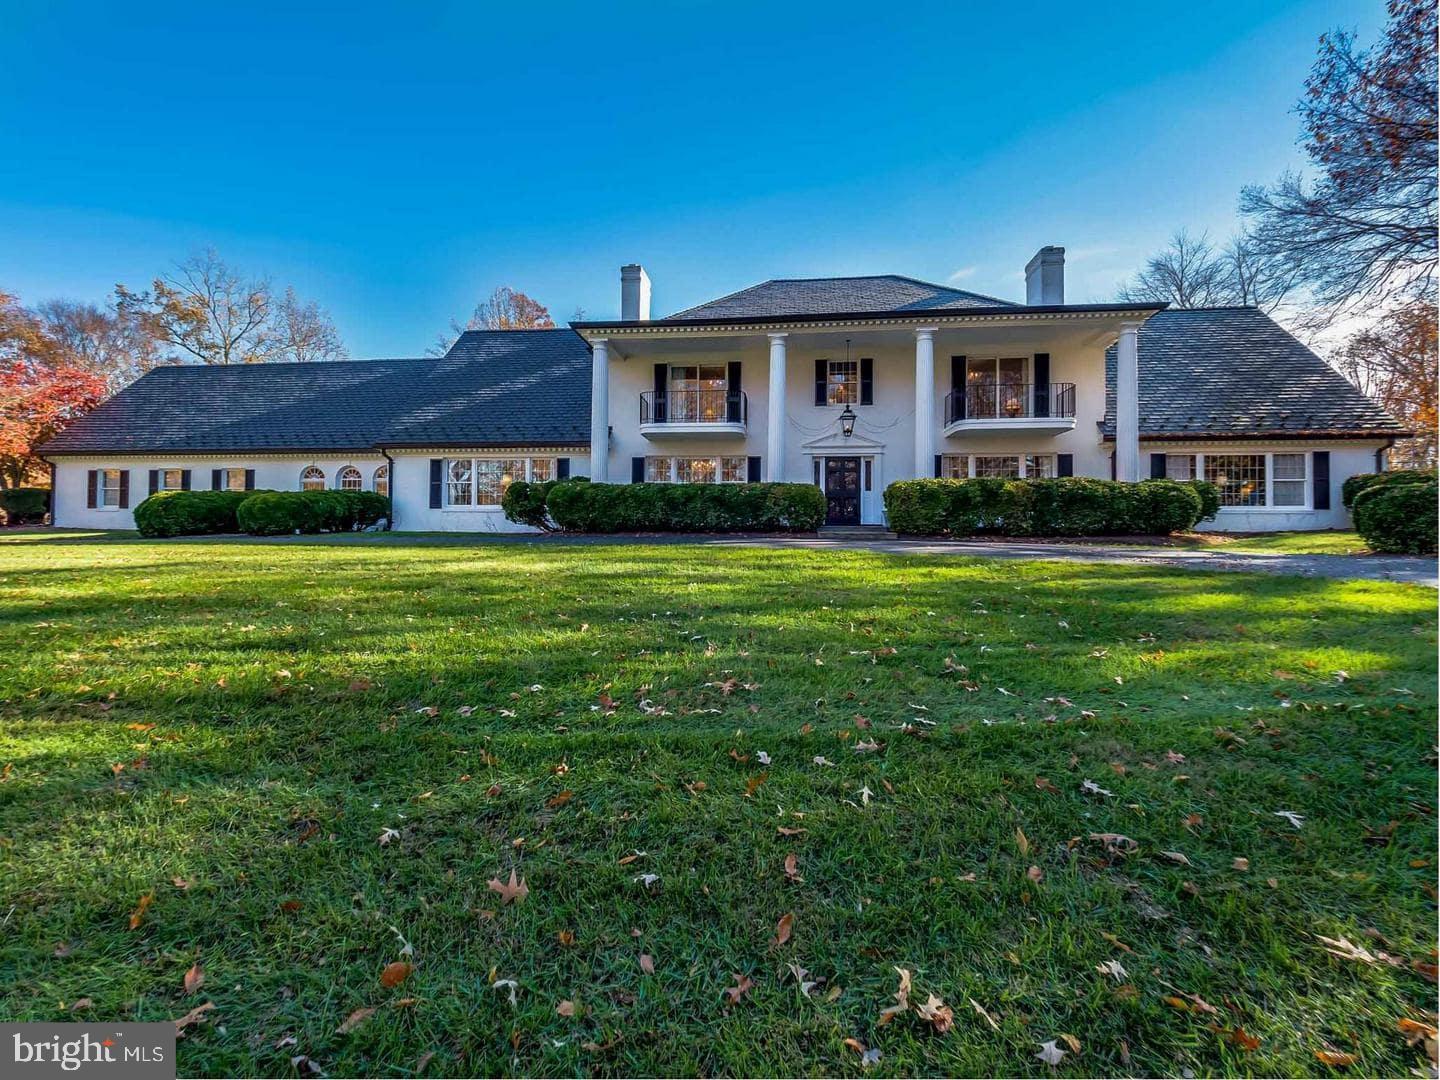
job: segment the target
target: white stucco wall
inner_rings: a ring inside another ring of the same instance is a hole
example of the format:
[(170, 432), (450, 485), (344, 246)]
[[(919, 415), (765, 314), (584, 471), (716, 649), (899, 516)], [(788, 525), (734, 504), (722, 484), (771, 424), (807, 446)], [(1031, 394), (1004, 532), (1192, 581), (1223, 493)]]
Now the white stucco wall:
[[(210, 490), (213, 469), (254, 468), (256, 489), (299, 490), (302, 470), (314, 464), (325, 471), (327, 487), (338, 487), (338, 472), (348, 464), (360, 469), (365, 490), (373, 490), (374, 470), (386, 462), (381, 455), (356, 454), (349, 456), (304, 457), (297, 455), (235, 455), (226, 457), (173, 455), (166, 457), (65, 457), (56, 459), (54, 525), (73, 528), (134, 529), (133, 508), (148, 496), (148, 472), (152, 469), (191, 469), (193, 490)], [(87, 472), (92, 469), (130, 469), (129, 508), (87, 508)]]
[(473, 507), (432, 509), (430, 505), (430, 460), (454, 457), (525, 457), (570, 458), (572, 475), (585, 475), (588, 471), (588, 447), (554, 447), (506, 451), (483, 450), (465, 451), (450, 449), (391, 451), (395, 464), (395, 481), (392, 487), (392, 504), (395, 516), (393, 528), (407, 532), (467, 532), (522, 533), (538, 531), (509, 521), (498, 507)]

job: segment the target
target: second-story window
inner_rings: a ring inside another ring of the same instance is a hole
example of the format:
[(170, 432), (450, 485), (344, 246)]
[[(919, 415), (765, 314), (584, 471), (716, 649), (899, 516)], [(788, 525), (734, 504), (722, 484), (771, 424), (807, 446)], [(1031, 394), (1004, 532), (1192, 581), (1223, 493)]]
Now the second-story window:
[(838, 405), (855, 404), (859, 402), (859, 366), (856, 360), (829, 360), (827, 366), (826, 401), (828, 405)]
[(711, 422), (724, 420), (726, 416), (726, 395), (728, 387), (726, 367), (722, 364), (710, 365), (672, 365), (670, 369), (668, 415), (671, 422)]

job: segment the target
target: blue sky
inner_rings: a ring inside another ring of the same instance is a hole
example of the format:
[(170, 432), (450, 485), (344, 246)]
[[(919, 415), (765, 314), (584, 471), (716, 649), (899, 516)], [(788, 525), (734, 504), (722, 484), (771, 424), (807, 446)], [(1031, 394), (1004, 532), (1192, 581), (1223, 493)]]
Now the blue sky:
[(1321, 32), (1342, 25), (1371, 40), (1384, 22), (1380, 0), (1275, 0), (1271, 2), (903, 4), (432, 5), (102, 4), (0, 0), (0, 287), (32, 302), (58, 295), (102, 301), (119, 281), (138, 287), (190, 251), (213, 245), (232, 265), (294, 286), (329, 310), (353, 356), (419, 355), (447, 323), (500, 283), (530, 292), (562, 320), (581, 307), (592, 318), (618, 317), (620, 264), (639, 260), (653, 277), (657, 316), (771, 277), (897, 272), (1018, 299), (1024, 261), (1045, 242), (1068, 247), (1068, 300), (1101, 300), (1178, 226), (1228, 234), (1239, 188), (1300, 164), (1293, 108)]

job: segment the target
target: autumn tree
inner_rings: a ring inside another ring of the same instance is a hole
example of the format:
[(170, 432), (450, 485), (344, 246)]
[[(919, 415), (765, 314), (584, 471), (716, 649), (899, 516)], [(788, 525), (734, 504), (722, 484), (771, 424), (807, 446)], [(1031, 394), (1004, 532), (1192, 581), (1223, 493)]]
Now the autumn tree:
[(1399, 467), (1435, 467), (1437, 459), (1437, 384), (1440, 380), (1440, 358), (1437, 354), (1437, 314), (1435, 305), (1424, 298), (1414, 299), (1382, 318), (1371, 327), (1349, 338), (1335, 365), (1364, 392), (1378, 401), (1390, 414), (1419, 435), (1416, 439), (1400, 441), (1392, 453), (1392, 462)]
[(452, 318), (448, 332), (439, 334), (427, 354), (440, 357), (448, 352), (460, 335), (467, 330), (509, 330), (554, 328), (554, 323), (546, 307), (523, 293), (506, 286), (495, 288), (490, 297), (476, 305), (469, 320), (463, 327)]
[(37, 449), (69, 423), (94, 407), (107, 396), (106, 382), (100, 375), (70, 366), (51, 366), (15, 359), (0, 365), (0, 486), (13, 489), (41, 479), (43, 466), (36, 453)]
[(177, 350), (184, 358), (208, 364), (335, 359), (344, 353), (337, 334), (327, 315), (314, 304), (300, 304), (291, 288), (277, 299), (267, 278), (246, 279), (224, 263), (213, 249), (179, 263), (171, 274), (155, 279), (149, 291), (137, 292), (118, 284), (115, 303), (120, 314), (132, 319), (157, 342)]
[(1118, 289), (1116, 298), (1122, 302), (1164, 301), (1177, 308), (1233, 306), (1254, 306), (1271, 312), (1282, 303), (1291, 287), (1291, 276), (1273, 260), (1263, 257), (1246, 235), (1237, 236), (1222, 248), (1216, 248), (1205, 233), (1195, 238), (1183, 229), (1173, 235), (1166, 248), (1148, 259), (1142, 269)]
[(117, 391), (159, 364), (171, 362), (169, 354), (132, 318), (113, 308), (105, 308), (92, 303), (67, 300), (49, 300), (36, 305), (33, 315), (48, 341), (53, 363), (89, 372), (103, 378), (111, 392)]
[(1320, 317), (1326, 321), (1399, 299), (1434, 297), (1437, 254), (1437, 20), (1434, 0), (1390, 0), (1388, 25), (1381, 41), (1369, 50), (1358, 48), (1353, 35), (1343, 31), (1324, 34), (1298, 110), (1304, 131), (1302, 144), (1317, 174), (1312, 181), (1290, 172), (1271, 187), (1248, 186), (1241, 195), (1241, 211), (1250, 219), (1253, 242), (1261, 256), (1283, 262), (1296, 279), (1312, 292)]

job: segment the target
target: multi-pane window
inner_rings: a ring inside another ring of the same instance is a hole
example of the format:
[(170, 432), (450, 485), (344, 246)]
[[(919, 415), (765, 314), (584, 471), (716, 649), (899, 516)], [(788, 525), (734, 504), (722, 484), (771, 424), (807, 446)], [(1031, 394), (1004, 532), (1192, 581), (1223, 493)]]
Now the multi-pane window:
[(1056, 476), (1056, 456), (1052, 454), (1000, 455), (969, 455), (942, 455), (941, 464), (941, 477), (949, 479), (985, 478), (1050, 478)]
[(645, 478), (648, 483), (745, 483), (749, 472), (747, 458), (743, 456), (726, 456), (722, 457), (647, 457), (645, 461)]
[(1010, 418), (1028, 415), (1027, 388), (1025, 384), (1026, 362), (1024, 358), (971, 358), (966, 360), (966, 417), (978, 419)]
[[(486, 507), (499, 505), (506, 490), (512, 482), (530, 480), (539, 481), (551, 479), (555, 476), (555, 460), (551, 458), (467, 458), (447, 460), (445, 468), (446, 486), (446, 505), (450, 507)], [(388, 495), (388, 473), (386, 478), (386, 492)]]
[(859, 366), (856, 360), (829, 360), (827, 364), (826, 399), (828, 405), (837, 405), (856, 404), (859, 400)]
[(1194, 456), (1187, 454), (1167, 454), (1165, 462), (1165, 475), (1166, 479), (1178, 481), (1191, 481), (1195, 479), (1194, 462)]
[(377, 493), (383, 495), (388, 496), (389, 492), (389, 466), (386, 464), (376, 468), (373, 474), (373, 490)]
[(115, 508), (120, 506), (121, 482), (121, 470), (115, 469), (100, 470), (100, 482), (97, 486), (97, 507)]
[(1204, 459), (1204, 478), (1219, 488), (1221, 505), (1235, 507), (1262, 507), (1267, 505), (1266, 490), (1266, 454), (1227, 454), (1215, 455), (1205, 454)]
[(178, 491), (183, 490), (183, 469), (165, 469), (158, 472), (159, 491)]
[(246, 470), (242, 468), (228, 468), (222, 471), (223, 490), (232, 491), (246, 491)]
[(668, 410), (668, 419), (673, 422), (714, 422), (724, 420), (727, 414), (727, 396), (728, 384), (727, 371), (724, 364), (712, 365), (672, 365), (670, 369)]
[(1278, 507), (1304, 507), (1306, 503), (1306, 471), (1307, 453), (1277, 453), (1272, 455), (1272, 471), (1271, 475), (1272, 505)]
[(325, 472), (317, 466), (310, 466), (303, 470), (301, 476), (301, 489), (306, 491), (325, 490)]
[(363, 477), (359, 469), (353, 466), (344, 466), (337, 475), (339, 489), (347, 491), (363, 491)]

